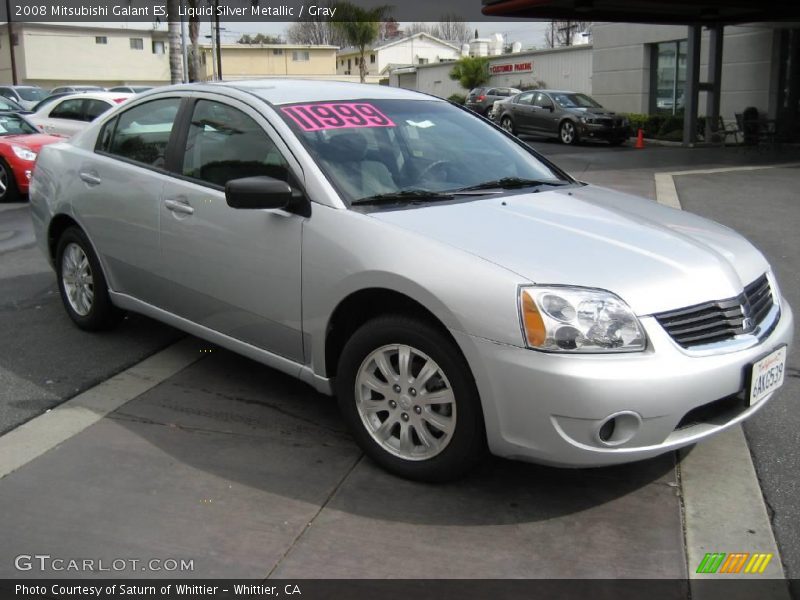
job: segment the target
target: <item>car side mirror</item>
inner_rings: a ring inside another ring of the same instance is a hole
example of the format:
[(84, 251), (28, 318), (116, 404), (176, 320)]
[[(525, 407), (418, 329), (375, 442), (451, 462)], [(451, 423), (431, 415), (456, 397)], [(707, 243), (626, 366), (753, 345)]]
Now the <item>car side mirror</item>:
[(294, 190), (287, 182), (267, 176), (255, 176), (227, 181), (225, 188), (225, 194), (227, 203), (230, 207), (238, 209), (285, 209), (294, 201)]

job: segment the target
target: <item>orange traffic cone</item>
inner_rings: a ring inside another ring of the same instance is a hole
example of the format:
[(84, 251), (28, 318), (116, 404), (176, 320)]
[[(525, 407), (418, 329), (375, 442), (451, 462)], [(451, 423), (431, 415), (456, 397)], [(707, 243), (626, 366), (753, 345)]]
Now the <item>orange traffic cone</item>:
[(640, 128), (638, 129), (637, 140), (635, 146), (636, 149), (644, 149), (645, 145), (644, 144), (644, 135), (643, 130), (644, 129)]

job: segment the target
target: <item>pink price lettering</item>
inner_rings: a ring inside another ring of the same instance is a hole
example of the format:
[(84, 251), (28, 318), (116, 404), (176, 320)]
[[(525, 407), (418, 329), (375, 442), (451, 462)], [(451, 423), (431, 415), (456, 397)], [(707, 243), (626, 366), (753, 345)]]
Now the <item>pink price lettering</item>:
[(304, 132), (312, 132), (333, 129), (382, 127), (395, 127), (394, 123), (376, 107), (368, 103), (349, 103), (323, 103), (296, 105), (281, 108)]

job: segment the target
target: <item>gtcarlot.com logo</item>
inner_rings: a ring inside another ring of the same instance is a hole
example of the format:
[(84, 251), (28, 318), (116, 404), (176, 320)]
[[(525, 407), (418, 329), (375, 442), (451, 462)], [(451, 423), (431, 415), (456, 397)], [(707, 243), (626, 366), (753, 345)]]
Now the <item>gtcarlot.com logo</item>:
[(155, 558), (149, 559), (125, 558), (62, 558), (44, 554), (23, 554), (15, 557), (14, 566), (19, 571), (91, 572), (114, 572), (127, 571), (140, 572), (144, 571), (165, 572), (179, 572), (194, 571), (194, 559)]
[(763, 574), (773, 557), (773, 553), (743, 553), (706, 553), (699, 565), (696, 572), (700, 574)]

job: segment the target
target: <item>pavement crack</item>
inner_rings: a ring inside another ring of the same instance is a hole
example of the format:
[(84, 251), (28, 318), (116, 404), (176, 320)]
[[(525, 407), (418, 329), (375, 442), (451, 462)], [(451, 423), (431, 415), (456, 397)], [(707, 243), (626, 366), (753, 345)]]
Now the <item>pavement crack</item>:
[(312, 517), (293, 540), (286, 550), (276, 562), (265, 578), (262, 583), (268, 581), (312, 525), (321, 513), (335, 496), (346, 480), (364, 458), (364, 454), (361, 452), (351, 466), (337, 483)]

